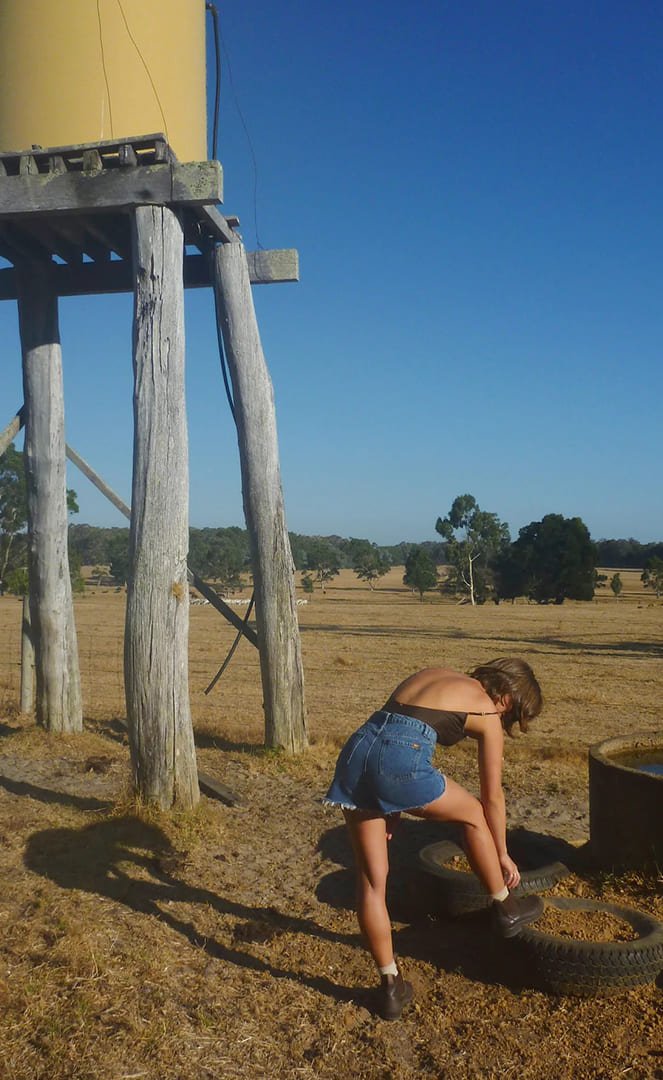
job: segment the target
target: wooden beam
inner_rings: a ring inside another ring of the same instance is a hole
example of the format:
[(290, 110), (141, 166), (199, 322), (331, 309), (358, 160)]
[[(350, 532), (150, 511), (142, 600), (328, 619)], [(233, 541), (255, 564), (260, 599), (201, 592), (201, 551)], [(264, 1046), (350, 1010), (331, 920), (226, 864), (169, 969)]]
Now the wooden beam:
[[(102, 245), (129, 262), (131, 258), (131, 244), (129, 223), (123, 215), (112, 216), (108, 214), (102, 214), (83, 217), (86, 232)], [(72, 217), (72, 221), (77, 219)]]
[(34, 640), (32, 631), (29, 594), (23, 595), (22, 612), (21, 648), (20, 712), (31, 716), (34, 712), (35, 698), (35, 661)]
[(80, 255), (79, 262), (85, 254), (96, 261), (103, 262), (109, 261), (111, 257), (111, 249), (94, 237), (85, 229), (86, 219), (70, 215), (66, 216), (62, 215), (46, 219), (38, 218), (39, 226), (42, 222), (49, 227), (57, 238), (62, 238), (77, 249)]
[[(132, 280), (130, 264), (122, 259), (102, 262), (54, 265), (52, 270), (54, 285), (59, 296), (109, 294), (132, 291)], [(299, 280), (298, 253), (296, 249), (264, 251), (247, 253), (251, 285), (270, 284), (280, 282), (295, 282)], [(184, 288), (209, 287), (212, 283), (208, 256), (189, 254), (184, 258)], [(16, 280), (13, 268), (0, 269), (0, 300), (16, 299)]]
[(55, 219), (30, 218), (21, 221), (20, 229), (14, 227), (15, 233), (29, 237), (38, 245), (43, 246), (45, 256), (57, 256), (68, 264), (75, 265), (83, 264), (83, 253), (80, 247), (72, 240), (53, 227), (53, 220), (68, 220), (63, 218)]
[(209, 797), (217, 798), (228, 806), (243, 805), (244, 799), (236, 793), (210, 775), (199, 770), (198, 775), (199, 786), (202, 793)]
[(193, 571), (189, 568), (189, 581), (219, 612), (257, 648), (258, 648), (258, 639), (255, 630), (246, 624), (236, 612), (220, 598), (216, 592)]
[(77, 213), (88, 211), (126, 210), (143, 205), (197, 206), (222, 202), (223, 187), (221, 165), (216, 160), (190, 163), (169, 163), (85, 172), (75, 171), (7, 176), (0, 179), (0, 218), (14, 219), (28, 214)]
[(24, 406), (22, 406), (1, 434), (0, 435), (0, 457), (3, 455), (23, 426), (25, 413)]
[(218, 322), (231, 378), (238, 437), (244, 509), (251, 548), (265, 720), (266, 746), (293, 752), (301, 751), (307, 744), (306, 720), (300, 638), (295, 602), (294, 567), (287, 528), (280, 473), (273, 389), (262, 348), (253, 301), (245, 252), (242, 243), (219, 244), (214, 254), (214, 283)]
[(19, 323), (22, 349), (26, 431), (24, 456), (26, 477), (31, 616), (36, 664), (36, 721), (50, 731), (77, 732), (83, 729), (79, 666), (67, 545), (68, 529), (65, 474), (64, 401), (57, 301), (48, 267), (41, 262), (27, 262), (20, 267), (19, 296)]
[(235, 234), (224, 217), (215, 206), (208, 205), (200, 207), (198, 213), (215, 238), (224, 243), (235, 243), (240, 242), (240, 238)]
[(16, 228), (16, 224), (0, 221), (0, 251), (4, 257), (8, 258), (15, 262), (20, 259), (51, 261), (51, 254), (46, 241), (35, 239), (29, 232)]
[(246, 253), (251, 284), (299, 282), (299, 254), (297, 249), (275, 249), (273, 250), (262, 250)]
[[(137, 154), (139, 160), (177, 161), (176, 156), (168, 144), (164, 132), (148, 134), (120, 139), (104, 140), (93, 143), (71, 144), (49, 148), (33, 147), (30, 153), (45, 171), (52, 158), (59, 158), (67, 169), (74, 169), (80, 165), (86, 153), (91, 150), (96, 150), (105, 165), (118, 163), (121, 146), (130, 145)], [(3, 151), (0, 155), (0, 168), (5, 168), (5, 172), (16, 174), (18, 161), (29, 152)]]
[(129, 521), (131, 517), (130, 509), (127, 505), (101, 478), (83, 458), (81, 458), (67, 443), (66, 448), (66, 456), (91, 482)]
[(188, 546), (188, 455), (184, 385), (184, 344), (183, 231), (174, 211), (165, 205), (138, 206), (132, 217), (133, 266), (135, 287), (133, 349), (134, 391), (134, 450), (124, 654), (125, 695), (135, 790), (146, 802), (167, 810), (174, 806), (189, 810), (200, 800), (188, 680), (189, 591), (186, 561)]
[[(209, 774), (198, 770), (198, 779), (200, 791), (208, 797), (215, 798), (229, 806), (243, 805), (246, 802), (243, 796), (233, 791), (225, 785)], [(122, 718), (115, 718), (115, 722), (128, 733), (128, 726)]]

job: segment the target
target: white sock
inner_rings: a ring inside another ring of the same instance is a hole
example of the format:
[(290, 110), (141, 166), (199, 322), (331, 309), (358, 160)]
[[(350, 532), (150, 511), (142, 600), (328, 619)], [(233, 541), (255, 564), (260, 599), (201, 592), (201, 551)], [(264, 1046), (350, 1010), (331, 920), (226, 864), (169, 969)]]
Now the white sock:
[(505, 885), (499, 893), (491, 894), (492, 900), (502, 902), (508, 897), (509, 893), (508, 889)]
[(391, 963), (383, 967), (379, 967), (379, 971), (381, 975), (389, 975), (398, 976), (398, 968), (394, 959)]

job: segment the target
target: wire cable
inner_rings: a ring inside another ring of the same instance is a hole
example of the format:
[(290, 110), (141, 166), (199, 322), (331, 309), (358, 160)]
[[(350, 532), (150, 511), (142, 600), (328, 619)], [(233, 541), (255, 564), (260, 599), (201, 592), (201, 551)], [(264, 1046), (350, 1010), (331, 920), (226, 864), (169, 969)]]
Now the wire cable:
[[(114, 136), (111, 97), (108, 75), (106, 65), (105, 53), (103, 41), (103, 34), (100, 4), (100, 0), (96, 0), (97, 15), (99, 28), (99, 36), (103, 74), (105, 83), (108, 102), (109, 119), (111, 131), (109, 132), (112, 140)], [(103, 140), (103, 125), (100, 136)]]
[(239, 630), (225, 659), (219, 670), (205, 690), (205, 695), (209, 694), (219, 679), (223, 674), (231, 660), (242, 636), (249, 619), (254, 604), (255, 594), (254, 592), (251, 597), (243, 623), (242, 629)]
[(169, 143), (167, 122), (164, 111), (156, 86), (144, 57), (131, 31), (122, 5), (121, 0), (117, 0), (118, 7), (120, 11), (127, 33), (136, 51), (146, 73), (151, 86), (160, 112), (164, 127), (164, 133)]
[[(224, 347), (223, 338), (221, 330), (220, 317), (221, 316), (216, 287), (213, 287), (216, 329), (219, 354), (223, 379), (226, 395), (235, 426), (237, 427), (237, 419), (231, 385), (227, 360)], [(213, 248), (210, 254), (210, 259), (214, 258)]]
[(256, 244), (259, 249), (264, 250), (259, 234), (257, 213), (258, 171), (257, 160), (249, 130), (240, 105), (234, 82), (231, 63), (228, 51), (222, 31), (219, 26), (219, 35), (225, 58), (233, 100), (246, 137), (253, 165), (253, 197), (254, 227), (256, 238)]
[(211, 160), (215, 160), (217, 156), (217, 149), (219, 122), (220, 94), (221, 65), (218, 14), (218, 10), (215, 5), (208, 0), (206, 0), (206, 10), (211, 13), (213, 25), (213, 33), (215, 57), (215, 76), (214, 109), (212, 132)]

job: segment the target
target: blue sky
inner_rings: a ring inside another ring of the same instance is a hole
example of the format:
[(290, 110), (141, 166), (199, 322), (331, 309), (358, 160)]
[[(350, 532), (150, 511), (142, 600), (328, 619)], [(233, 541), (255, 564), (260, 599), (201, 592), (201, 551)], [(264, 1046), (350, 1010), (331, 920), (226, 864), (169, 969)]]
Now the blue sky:
[[(225, 213), (239, 215), (246, 247), (296, 247), (300, 252), (301, 282), (254, 289), (263, 343), (274, 385), (288, 525), (295, 532), (367, 537), (379, 543), (435, 539), (434, 523), (464, 491), (509, 524), (512, 532), (550, 512), (582, 517), (594, 537), (663, 538), (662, 498), (656, 472), (663, 451), (660, 415), (663, 325), (663, 123), (662, 6), (656, 2), (416, 0), (409, 3), (230, 0), (219, 5), (225, 50), (218, 155), (225, 169)], [(132, 439), (131, 298), (99, 297), (61, 301), (67, 440), (127, 501), (130, 495)], [(237, 446), (220, 376), (211, 293), (197, 289), (187, 294), (187, 362), (192, 526), (243, 524)], [(6, 423), (22, 400), (16, 305), (0, 304), (0, 394)], [(81, 522), (124, 525), (121, 516), (72, 467), (68, 483), (78, 491)]]

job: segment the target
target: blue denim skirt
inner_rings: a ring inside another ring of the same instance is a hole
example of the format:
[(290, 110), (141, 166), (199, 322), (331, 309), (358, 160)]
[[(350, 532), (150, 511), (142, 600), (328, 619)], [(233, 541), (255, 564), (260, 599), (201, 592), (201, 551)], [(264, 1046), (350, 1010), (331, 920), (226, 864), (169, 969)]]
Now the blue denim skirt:
[(340, 752), (333, 781), (322, 803), (350, 810), (365, 810), (388, 814), (419, 808), (437, 799), (446, 789), (445, 777), (431, 764), (437, 737), (434, 729), (422, 721), (395, 713), (378, 711), (350, 737)]

